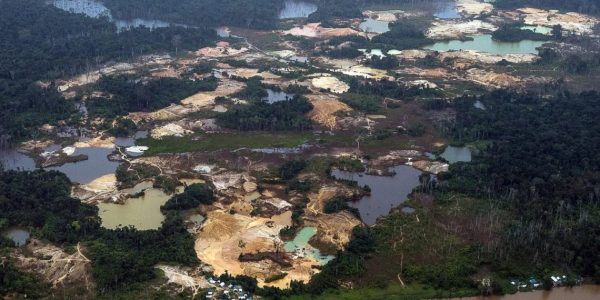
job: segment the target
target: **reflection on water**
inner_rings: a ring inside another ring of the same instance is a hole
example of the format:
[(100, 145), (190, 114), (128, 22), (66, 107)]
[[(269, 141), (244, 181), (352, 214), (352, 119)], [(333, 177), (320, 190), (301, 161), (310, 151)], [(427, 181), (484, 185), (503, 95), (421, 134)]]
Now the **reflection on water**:
[(5, 170), (9, 170), (30, 171), (35, 169), (36, 165), (34, 160), (28, 156), (19, 152), (15, 148), (11, 149), (6, 149), (0, 150), (0, 163)]
[(369, 225), (375, 224), (378, 217), (388, 215), (390, 210), (407, 200), (407, 196), (411, 193), (413, 189), (419, 185), (419, 175), (423, 172), (408, 166), (403, 165), (390, 168), (390, 171), (396, 174), (393, 176), (380, 176), (370, 175), (363, 173), (342, 171), (333, 169), (332, 174), (335, 178), (356, 181), (361, 187), (367, 185), (371, 188), (371, 195), (365, 196), (358, 201), (350, 203), (350, 206), (357, 208), (359, 211), (363, 222)]
[(284, 4), (284, 8), (280, 11), (279, 16), (280, 19), (295, 18), (305, 18), (307, 17), (318, 9), (317, 5), (313, 3), (308, 2), (299, 0), (286, 0)]
[(129, 30), (134, 28), (143, 27), (150, 29), (169, 27), (171, 24), (167, 22), (159, 20), (153, 20), (136, 18), (131, 20), (115, 20), (115, 24), (117, 27), (118, 31), (122, 31)]
[(537, 26), (533, 26), (525, 25), (527, 26), (523, 26), (519, 29), (526, 30), (528, 30), (538, 33), (546, 35), (550, 35), (552, 32), (552, 28), (544, 26), (539, 25)]
[(2, 232), (2, 236), (6, 237), (14, 242), (16, 246), (22, 246), (26, 244), (29, 239), (30, 235), (28, 231), (18, 227), (12, 227)]
[(98, 18), (102, 16), (109, 17), (107, 18), (112, 19), (111, 11), (101, 3), (96, 1), (88, 0), (54, 0), (52, 4), (56, 7), (65, 11), (73, 13), (85, 14), (86, 15), (93, 18)]
[[(100, 2), (91, 0), (54, 0), (52, 3), (54, 7), (73, 13), (79, 13), (94, 18), (105, 17), (114, 22), (119, 32), (131, 29), (133, 28), (144, 27), (152, 29), (167, 27), (172, 25), (168, 22), (157, 20), (136, 18), (131, 20), (121, 20), (113, 19), (112, 15), (109, 9)], [(181, 24), (176, 26), (182, 26)]]
[(435, 42), (435, 44), (424, 47), (426, 49), (443, 52), (465, 50), (472, 50), (481, 52), (485, 52), (504, 55), (505, 54), (538, 54), (537, 48), (541, 46), (546, 42), (542, 41), (534, 41), (526, 40), (518, 42), (499, 42), (492, 39), (491, 35), (477, 35), (479, 36), (474, 36), (472, 40), (464, 41), (456, 40)]
[(360, 23), (359, 27), (362, 31), (366, 32), (377, 33), (381, 34), (389, 31), (389, 22), (385, 21), (381, 21), (368, 18), (361, 23)]
[(435, 17), (442, 19), (456, 19), (461, 18), (461, 16), (456, 6), (456, 2), (452, 1), (443, 1), (445, 2), (440, 2), (435, 13), (434, 14)]
[(467, 147), (460, 147), (448, 146), (440, 156), (442, 157), (450, 163), (463, 162), (470, 162), (472, 158), (472, 154), (470, 149)]
[(600, 299), (600, 285), (583, 285), (581, 286), (576, 286), (571, 288), (567, 287), (563, 287), (555, 288), (549, 291), (543, 290), (538, 290), (530, 292), (521, 292), (514, 294), (501, 296), (481, 297), (475, 297), (459, 298), (463, 300), (572, 300), (596, 300)]
[(124, 204), (102, 203), (98, 204), (100, 217), (102, 220), (102, 226), (109, 229), (114, 229), (120, 226), (133, 226), (139, 230), (147, 230), (159, 228), (165, 217), (160, 210), (160, 206), (164, 205), (170, 197), (161, 190), (151, 188), (145, 190), (144, 195), (140, 197), (127, 199)]
[(284, 249), (286, 252), (293, 253), (300, 256), (306, 256), (311, 257), (317, 260), (322, 265), (324, 265), (334, 258), (334, 256), (328, 255), (322, 255), (319, 250), (309, 245), (308, 243), (313, 236), (317, 233), (317, 229), (313, 227), (303, 227), (297, 234), (295, 238), (291, 241), (286, 242), (284, 245)]
[(133, 146), (135, 145), (135, 141), (138, 139), (146, 138), (148, 136), (148, 132), (149, 131), (146, 130), (142, 131), (138, 131), (131, 137), (121, 137), (115, 138), (114, 143), (116, 145), (122, 147), (128, 147)]
[(89, 182), (104, 175), (111, 174), (115, 172), (120, 162), (109, 161), (108, 155), (115, 150), (111, 148), (77, 148), (73, 155), (86, 155), (89, 159), (72, 163), (67, 163), (61, 166), (46, 168), (48, 170), (56, 170), (65, 173), (71, 181), (84, 184)]

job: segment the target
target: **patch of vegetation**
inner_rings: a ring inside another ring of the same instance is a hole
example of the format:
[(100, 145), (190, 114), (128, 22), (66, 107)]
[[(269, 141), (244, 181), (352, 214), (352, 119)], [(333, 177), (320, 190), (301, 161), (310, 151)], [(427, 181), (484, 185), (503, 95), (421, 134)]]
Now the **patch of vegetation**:
[(305, 169), (308, 164), (305, 160), (301, 159), (296, 159), (287, 162), (281, 166), (278, 170), (277, 175), (283, 180), (290, 180), (297, 176), (301, 171)]
[(131, 136), (135, 134), (137, 130), (137, 126), (131, 119), (125, 118), (117, 118), (114, 125), (110, 130), (109, 128), (108, 133), (116, 137), (127, 137)]
[(178, 180), (174, 178), (169, 176), (168, 176), (163, 175), (155, 177), (153, 184), (153, 187), (156, 188), (162, 189), (165, 193), (170, 194), (171, 194), (175, 193), (179, 184)]
[(408, 21), (398, 21), (389, 25), (390, 31), (383, 33), (372, 38), (372, 42), (375, 43), (385, 44), (391, 46), (395, 49), (399, 50), (410, 49), (418, 49), (433, 42), (425, 37), (425, 30), (430, 27), (425, 23), (421, 24), (412, 20)]
[(97, 84), (97, 88), (112, 95), (112, 98), (92, 98), (87, 101), (88, 114), (93, 117), (99, 117), (112, 118), (132, 112), (141, 111), (153, 111), (177, 102), (198, 92), (203, 91), (211, 91), (215, 90), (218, 84), (218, 80), (213, 77), (196, 81), (166, 77), (147, 81), (141, 81), (134, 77), (127, 75), (115, 75), (111, 76), (105, 76), (100, 79)]
[(550, 37), (546, 35), (534, 32), (530, 30), (522, 29), (518, 26), (511, 24), (507, 24), (502, 26), (491, 34), (494, 40), (505, 42), (519, 42), (525, 40), (542, 41), (546, 41), (550, 40)]
[(172, 153), (195, 152), (222, 150), (233, 150), (243, 148), (297, 147), (314, 139), (312, 133), (283, 133), (279, 134), (263, 133), (236, 133), (224, 134), (220, 133), (218, 134), (210, 134), (193, 137), (189, 136), (185, 137), (166, 137), (160, 140), (149, 138), (137, 140), (138, 144), (148, 146), (149, 150), (144, 153), (147, 155), (153, 155), (163, 153)]
[(369, 113), (373, 113), (378, 112), (381, 108), (382, 98), (378, 96), (374, 95), (360, 94), (346, 92), (340, 96), (340, 101), (347, 104), (354, 109), (357, 110)]
[(202, 183), (195, 183), (186, 187), (183, 193), (176, 195), (171, 198), (162, 206), (161, 205), (161, 210), (185, 210), (189, 209), (194, 208), (202, 204), (208, 205), (213, 203), (216, 198), (214, 194), (214, 189), (211, 185)]
[(346, 210), (350, 211), (353, 214), (359, 218), (360, 218), (360, 214), (358, 210), (358, 209), (348, 206), (348, 202), (354, 200), (349, 198), (340, 196), (336, 196), (326, 202), (323, 208), (323, 212), (327, 214), (331, 214)]
[(115, 173), (120, 188), (130, 188), (134, 186), (138, 183), (144, 180), (160, 175), (160, 169), (154, 166), (146, 164), (133, 164), (125, 163), (120, 165), (119, 166)]
[(288, 275), (288, 273), (282, 272), (277, 274), (271, 275), (265, 278), (264, 282), (267, 283), (268, 283), (280, 280), (284, 278)]
[(221, 126), (242, 131), (303, 131), (311, 129), (312, 125), (311, 121), (304, 116), (307, 113), (312, 110), (313, 106), (307, 99), (301, 96), (295, 96), (287, 101), (281, 101), (270, 104), (263, 101), (254, 101), (247, 105), (238, 105), (223, 113), (217, 114), (217, 121)]
[[(186, 230), (182, 218), (174, 214), (168, 214), (161, 227), (157, 230), (139, 231), (131, 227), (108, 230), (100, 227), (100, 219), (97, 206), (80, 203), (79, 199), (71, 198), (71, 182), (64, 174), (54, 171), (37, 170), (32, 172), (20, 172), (12, 171), (0, 172), (0, 220), (4, 220), (3, 226), (23, 226), (29, 228), (33, 236), (45, 239), (55, 244), (83, 242), (87, 250), (85, 254), (91, 261), (92, 271), (99, 293), (127, 287), (133, 284), (157, 278), (153, 267), (160, 262), (168, 262), (189, 265), (198, 264), (194, 249), (194, 237)], [(20, 292), (25, 288), (29, 297), (35, 296), (40, 291), (30, 275), (16, 273), (8, 263), (0, 272), (0, 276), (7, 281), (0, 285), (0, 289), (6, 289), (11, 292)], [(5, 252), (3, 243), (0, 251)]]
[[(188, 29), (181, 27), (160, 28), (153, 30), (146, 28), (138, 28), (118, 33), (115, 25), (105, 18), (96, 19), (66, 12), (47, 4), (43, 1), (31, 0), (22, 1), (0, 1), (0, 134), (7, 134), (18, 140), (36, 134), (40, 125), (47, 123), (55, 124), (60, 120), (67, 120), (77, 112), (72, 102), (64, 99), (57, 91), (57, 86), (51, 83), (47, 87), (35, 82), (39, 80), (50, 81), (83, 73), (112, 60), (132, 59), (132, 55), (142, 55), (157, 51), (168, 51), (178, 49), (197, 49), (208, 44), (217, 37), (213, 29)], [(181, 42), (177, 46), (172, 43), (176, 35)]]

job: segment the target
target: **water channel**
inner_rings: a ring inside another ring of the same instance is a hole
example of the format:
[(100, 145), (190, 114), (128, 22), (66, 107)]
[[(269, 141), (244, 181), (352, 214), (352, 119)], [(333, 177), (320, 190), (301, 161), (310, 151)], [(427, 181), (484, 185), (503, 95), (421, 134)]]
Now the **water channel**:
[(529, 292), (521, 292), (514, 294), (500, 296), (478, 297), (471, 297), (459, 298), (462, 300), (572, 300), (596, 300), (600, 299), (600, 285), (580, 285), (582, 286), (568, 287), (562, 287), (554, 288), (550, 291), (542, 290), (537, 290)]

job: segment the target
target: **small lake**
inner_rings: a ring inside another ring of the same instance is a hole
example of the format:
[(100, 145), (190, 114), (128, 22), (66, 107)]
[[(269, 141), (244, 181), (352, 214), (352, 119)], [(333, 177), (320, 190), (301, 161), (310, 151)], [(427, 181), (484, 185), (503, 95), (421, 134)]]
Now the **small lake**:
[(474, 107), (482, 110), (486, 110), (486, 108), (484, 104), (479, 100), (478, 100), (474, 103)]
[(2, 235), (7, 238), (12, 240), (15, 244), (15, 245), (19, 247), (25, 245), (29, 239), (30, 238), (30, 234), (28, 231), (18, 227), (12, 227), (2, 232)]
[(328, 255), (322, 255), (319, 250), (309, 245), (308, 243), (313, 236), (317, 233), (317, 229), (314, 227), (303, 227), (297, 234), (295, 238), (291, 241), (287, 241), (284, 245), (284, 249), (286, 252), (293, 253), (300, 256), (307, 257), (305, 256), (311, 257), (319, 261), (320, 265), (324, 265), (330, 261), (334, 258), (334, 256)]
[(102, 220), (102, 226), (109, 229), (115, 229), (121, 226), (133, 226), (139, 230), (145, 230), (156, 229), (160, 227), (165, 217), (160, 210), (160, 206), (164, 205), (171, 196), (166, 194), (161, 190), (152, 188), (148, 188), (142, 197), (132, 198), (126, 200), (124, 204), (102, 203), (98, 204), (100, 217)]
[[(89, 17), (95, 18), (106, 17), (115, 24), (119, 32), (128, 30), (133, 28), (144, 27), (152, 29), (167, 27), (171, 26), (171, 23), (159, 20), (144, 19), (138, 18), (130, 20), (119, 20), (113, 18), (110, 10), (100, 2), (91, 0), (55, 0), (51, 2), (55, 7), (65, 11), (73, 13), (84, 14)], [(181, 24), (176, 26), (182, 26)]]
[(360, 23), (359, 27), (363, 32), (378, 33), (380, 34), (383, 33), (390, 31), (389, 26), (389, 22), (376, 20), (370, 18), (366, 18), (362, 23)]
[(472, 159), (472, 154), (471, 150), (467, 147), (461, 147), (447, 146), (443, 153), (440, 156), (447, 160), (449, 163), (464, 162), (470, 162)]
[(537, 54), (538, 52), (537, 48), (542, 46), (546, 42), (542, 41), (534, 41), (526, 40), (518, 42), (502, 42), (494, 41), (490, 35), (477, 35), (479, 36), (474, 36), (472, 40), (464, 41), (457, 40), (445, 41), (440, 41), (423, 48), (425, 49), (443, 52), (465, 50), (472, 50), (481, 52), (485, 52), (503, 55), (506, 54)]
[(529, 30), (534, 32), (546, 35), (550, 35), (552, 33), (552, 29), (551, 27), (541, 26), (542, 25), (535, 26), (525, 25), (527, 26), (523, 26), (519, 29), (525, 30)]
[(24, 154), (17, 151), (17, 150), (13, 148), (9, 149), (0, 150), (0, 162), (6, 171), (7, 170), (30, 171), (36, 169), (36, 165), (34, 160), (30, 157)]
[(309, 2), (305, 1), (291, 0), (286, 0), (284, 3), (284, 8), (280, 11), (279, 15), (279, 19), (300, 18), (307, 18), (311, 14), (317, 11), (318, 7), (316, 4)]
[(419, 185), (419, 176), (422, 172), (409, 166), (401, 165), (389, 169), (390, 172), (394, 172), (395, 176), (383, 176), (369, 175), (363, 172), (350, 172), (338, 170), (332, 170), (331, 175), (338, 179), (342, 179), (356, 181), (360, 187), (367, 185), (371, 188), (371, 195), (365, 196), (358, 201), (349, 203), (349, 205), (359, 210), (362, 220), (368, 225), (374, 225), (378, 217), (387, 215), (392, 208), (396, 207), (407, 200), (407, 196), (411, 193), (413, 189)]
[(147, 138), (148, 134), (147, 130), (143, 131), (138, 131), (131, 137), (119, 137), (115, 138), (114, 143), (116, 145), (122, 147), (128, 147), (136, 145), (135, 143), (137, 139)]
[(436, 17), (440, 19), (457, 19), (461, 18), (461, 16), (456, 6), (456, 2), (452, 1), (447, 1), (449, 2), (440, 2), (434, 14), (434, 17)]
[(101, 3), (96, 1), (86, 0), (54, 0), (52, 3), (55, 7), (68, 12), (80, 14), (84, 14), (87, 16), (94, 18), (98, 18), (102, 16), (109, 17), (107, 18), (112, 19), (111, 11)]
[(61, 166), (46, 168), (46, 170), (56, 170), (64, 173), (71, 181), (83, 184), (91, 182), (91, 181), (104, 175), (111, 174), (115, 172), (120, 162), (109, 161), (107, 156), (115, 150), (112, 148), (77, 148), (73, 155), (87, 155), (89, 159), (72, 163), (67, 163)]
[(263, 99), (270, 103), (272, 103), (291, 100), (294, 96), (294, 95), (286, 93), (282, 91), (276, 91), (271, 89), (267, 89), (268, 96), (267, 97)]

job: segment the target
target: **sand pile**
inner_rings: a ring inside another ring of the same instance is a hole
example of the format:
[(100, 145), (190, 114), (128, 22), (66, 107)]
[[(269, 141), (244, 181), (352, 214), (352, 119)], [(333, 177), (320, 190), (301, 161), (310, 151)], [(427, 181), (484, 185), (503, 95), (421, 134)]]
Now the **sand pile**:
[(295, 36), (301, 36), (313, 38), (329, 38), (339, 36), (356, 35), (360, 35), (361, 33), (351, 28), (325, 28), (320, 26), (320, 23), (310, 23), (299, 27), (295, 27), (282, 33), (285, 35), (289, 34)]
[(488, 33), (497, 30), (497, 26), (480, 20), (463, 21), (461, 20), (439, 20), (433, 22), (431, 27), (426, 34), (427, 37), (433, 39), (446, 39), (463, 38), (465, 37), (483, 33)]
[(307, 97), (313, 106), (313, 110), (308, 115), (310, 119), (316, 123), (321, 125), (331, 130), (338, 129), (337, 118), (336, 113), (340, 111), (344, 111), (344, 112), (352, 110), (348, 105), (339, 101), (337, 97), (332, 95), (326, 94), (312, 94), (307, 96)]
[(334, 77), (329, 75), (325, 75), (320, 77), (314, 78), (311, 80), (311, 84), (316, 88), (330, 91), (334, 93), (343, 93), (349, 90), (350, 87), (345, 83)]

